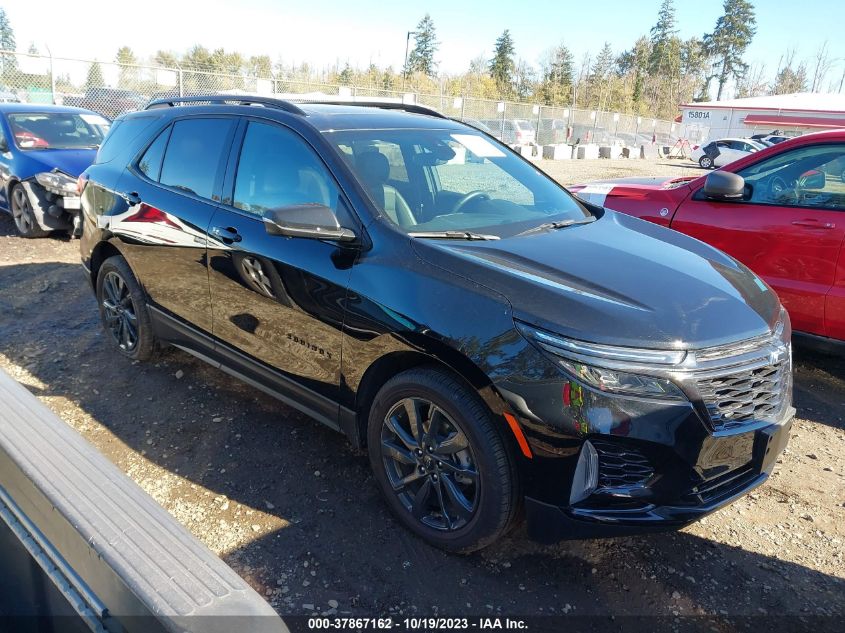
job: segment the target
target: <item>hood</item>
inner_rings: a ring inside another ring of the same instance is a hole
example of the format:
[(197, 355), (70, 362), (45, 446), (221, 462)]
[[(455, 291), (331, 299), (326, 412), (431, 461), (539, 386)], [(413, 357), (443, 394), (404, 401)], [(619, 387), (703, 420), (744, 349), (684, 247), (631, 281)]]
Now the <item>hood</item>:
[(31, 150), (24, 152), (33, 165), (32, 175), (44, 171), (51, 171), (55, 169), (75, 178), (93, 163), (97, 152), (97, 149), (45, 149), (41, 150)]
[(668, 202), (677, 199), (678, 203), (689, 193), (689, 184), (701, 176), (669, 177), (635, 177), (603, 180), (566, 187), (569, 191), (585, 201), (600, 206), (606, 206), (607, 199), (622, 198), (628, 198), (638, 200), (656, 196), (661, 200), (665, 198)]
[(482, 242), (414, 240), (415, 248), (426, 262), (460, 274), (501, 293), (510, 301), (515, 318), (564, 335), (587, 341), (639, 347), (670, 348), (699, 348), (731, 342), (767, 333), (779, 315), (780, 303), (774, 292), (751, 271), (714, 248), (679, 233), (622, 214), (606, 211), (598, 221), (532, 235)]

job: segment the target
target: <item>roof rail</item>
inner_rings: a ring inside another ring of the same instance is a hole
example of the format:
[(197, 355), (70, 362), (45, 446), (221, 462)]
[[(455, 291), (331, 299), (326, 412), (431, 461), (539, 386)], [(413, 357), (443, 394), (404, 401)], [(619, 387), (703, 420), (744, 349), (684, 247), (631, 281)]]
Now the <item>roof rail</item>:
[(409, 104), (396, 101), (384, 101), (377, 99), (368, 100), (366, 97), (362, 98), (355, 97), (350, 99), (337, 99), (318, 97), (309, 97), (305, 95), (300, 98), (295, 96), (286, 97), (290, 102), (327, 105), (346, 105), (364, 107), (371, 107), (383, 109), (401, 110), (412, 113), (426, 115), (444, 119), (448, 119), (448, 117), (439, 111), (429, 107), (416, 104)]
[(170, 97), (152, 100), (145, 106), (145, 110), (176, 106), (178, 104), (203, 103), (207, 102), (224, 104), (229, 103), (240, 105), (259, 105), (276, 108), (296, 115), (305, 115), (305, 112), (293, 104), (286, 100), (269, 97), (242, 95), (216, 94), (178, 97)]

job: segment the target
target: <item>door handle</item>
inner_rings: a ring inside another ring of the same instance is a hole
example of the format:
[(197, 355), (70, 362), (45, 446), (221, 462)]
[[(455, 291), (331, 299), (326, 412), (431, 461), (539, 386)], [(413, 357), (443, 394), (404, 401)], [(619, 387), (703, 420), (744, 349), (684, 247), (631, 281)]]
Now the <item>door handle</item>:
[(210, 233), (214, 236), (220, 239), (223, 243), (229, 244), (242, 241), (242, 237), (234, 227), (224, 227), (216, 226), (211, 229)]
[(817, 220), (806, 219), (804, 220), (798, 220), (792, 221), (791, 225), (820, 229), (830, 230), (835, 228), (835, 223), (826, 222), (824, 223)]
[(124, 194), (124, 198), (130, 206), (136, 206), (142, 202), (140, 195), (136, 192), (130, 192)]

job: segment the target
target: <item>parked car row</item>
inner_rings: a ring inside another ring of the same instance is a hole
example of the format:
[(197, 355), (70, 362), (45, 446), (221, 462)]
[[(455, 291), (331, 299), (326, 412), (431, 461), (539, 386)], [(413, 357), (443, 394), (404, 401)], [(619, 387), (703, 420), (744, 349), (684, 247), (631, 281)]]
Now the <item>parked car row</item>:
[(131, 360), (148, 360), (161, 345), (176, 345), (327, 424), (367, 450), (377, 486), (400, 523), (437, 547), (468, 552), (493, 543), (524, 515), (531, 536), (545, 541), (678, 528), (723, 506), (765, 481), (789, 436), (791, 408), (791, 323), (772, 288), (739, 262), (700, 241), (579, 199), (490, 135), (422, 107), (402, 104), (302, 103), (265, 98), (210, 96), (200, 99), (166, 99), (116, 119), (91, 166), (81, 175), (82, 259), (97, 300), (104, 328), (117, 353)]

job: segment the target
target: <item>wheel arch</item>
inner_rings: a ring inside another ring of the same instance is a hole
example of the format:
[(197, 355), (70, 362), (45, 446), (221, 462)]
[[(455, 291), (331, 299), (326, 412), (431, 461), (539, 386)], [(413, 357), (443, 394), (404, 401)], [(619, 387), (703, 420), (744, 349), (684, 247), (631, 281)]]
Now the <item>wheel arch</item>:
[(103, 263), (109, 258), (113, 256), (119, 256), (126, 262), (142, 289), (144, 288), (143, 284), (136, 274), (129, 261), (121, 250), (115, 245), (113, 241), (103, 240), (98, 243), (91, 252), (90, 259), (90, 271), (92, 288), (96, 288), (98, 274)]
[(378, 358), (367, 367), (361, 378), (355, 393), (355, 402), (357, 442), (359, 449), (366, 445), (366, 434), (370, 408), (380, 388), (393, 376), (410, 369), (427, 366), (447, 372), (480, 397), (494, 417), (500, 417), (506, 408), (505, 403), (493, 386), (492, 382), (482, 369), (467, 356), (451, 348), (438, 350), (439, 345), (434, 344), (427, 349), (411, 349), (392, 351)]

